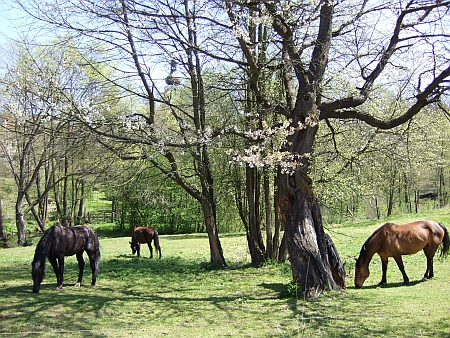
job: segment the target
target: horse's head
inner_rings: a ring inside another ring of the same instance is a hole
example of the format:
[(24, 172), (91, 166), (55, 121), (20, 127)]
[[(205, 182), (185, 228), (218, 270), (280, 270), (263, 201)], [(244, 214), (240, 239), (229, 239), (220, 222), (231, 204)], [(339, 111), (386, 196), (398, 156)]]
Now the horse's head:
[(361, 288), (364, 282), (370, 274), (369, 267), (368, 269), (368, 264), (363, 264), (361, 257), (360, 257), (356, 260), (355, 271), (355, 276), (354, 281), (356, 289), (357, 288)]
[(136, 238), (132, 237), (132, 241), (130, 242), (129, 242), (132, 252), (133, 256), (136, 252), (137, 250), (137, 246), (140, 244), (134, 239)]
[(39, 262), (32, 262), (32, 269), (33, 287), (33, 291), (34, 293), (38, 293), (45, 274), (45, 261), (44, 263), (37, 261)]

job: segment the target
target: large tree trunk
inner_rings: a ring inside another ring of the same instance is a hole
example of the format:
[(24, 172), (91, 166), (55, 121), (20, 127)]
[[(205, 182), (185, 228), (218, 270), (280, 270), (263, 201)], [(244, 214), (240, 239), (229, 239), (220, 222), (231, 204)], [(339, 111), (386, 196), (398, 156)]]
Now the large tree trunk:
[(332, 289), (339, 288), (333, 279), (331, 267), (328, 257), (328, 250), (325, 238), (320, 210), (317, 198), (314, 194), (311, 188), (311, 182), (307, 176), (301, 170), (297, 170), (295, 174), (291, 175), (287, 174), (282, 175), (279, 182), (280, 190), (280, 197), (279, 201), (281, 214), (284, 222), (290, 262), (294, 281), (298, 283), (302, 288), (306, 296), (314, 296), (325, 288)]
[(291, 113), (292, 119), (291, 126), (298, 129), (293, 135), (289, 136), (283, 150), (293, 154), (297, 161), (297, 167), (289, 173), (280, 174), (278, 182), (280, 210), (284, 225), (293, 278), (303, 290), (306, 297), (313, 297), (326, 288), (335, 290), (338, 286), (333, 278), (332, 269), (340, 274), (339, 279), (340, 286), (345, 287), (345, 272), (338, 256), (334, 258), (333, 265), (329, 260), (331, 250), (337, 254), (332, 239), (326, 240), (318, 200), (312, 188), (312, 182), (308, 175), (309, 155), (313, 149), (313, 144), (318, 127), (316, 99), (317, 88), (313, 85), (300, 89), (297, 99), (296, 106)]

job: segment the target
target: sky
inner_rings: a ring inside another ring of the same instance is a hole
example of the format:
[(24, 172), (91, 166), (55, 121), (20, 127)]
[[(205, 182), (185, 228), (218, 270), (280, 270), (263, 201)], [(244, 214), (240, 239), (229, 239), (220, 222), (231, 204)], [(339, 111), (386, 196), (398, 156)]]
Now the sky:
[(23, 19), (21, 19), (25, 13), (17, 8), (17, 6), (13, 0), (0, 0), (0, 43), (4, 44), (7, 38), (17, 38), (20, 36), (19, 32), (26, 32), (27, 30), (26, 21)]

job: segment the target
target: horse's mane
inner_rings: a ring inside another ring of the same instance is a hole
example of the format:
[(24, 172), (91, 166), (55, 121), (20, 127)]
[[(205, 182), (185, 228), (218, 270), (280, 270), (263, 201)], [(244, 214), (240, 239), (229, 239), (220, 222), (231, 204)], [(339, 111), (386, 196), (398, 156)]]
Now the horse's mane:
[(45, 263), (47, 256), (52, 244), (52, 240), (54, 237), (54, 227), (49, 228), (51, 229), (46, 230), (44, 234), (40, 240), (36, 248), (33, 262), (36, 262)]
[(371, 241), (381, 230), (385, 226), (393, 224), (394, 223), (386, 223), (374, 231), (364, 243), (360, 251), (360, 253), (359, 257), (356, 262), (357, 267), (355, 268), (358, 268), (361, 261), (366, 256), (367, 252), (367, 246)]

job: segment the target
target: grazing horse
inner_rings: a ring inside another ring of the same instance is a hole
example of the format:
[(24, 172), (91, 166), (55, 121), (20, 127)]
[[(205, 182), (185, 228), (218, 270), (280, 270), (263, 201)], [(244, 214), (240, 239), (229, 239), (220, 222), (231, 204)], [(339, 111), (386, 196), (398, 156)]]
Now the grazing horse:
[(136, 225), (132, 232), (132, 238), (131, 242), (129, 242), (132, 250), (132, 254), (135, 254), (137, 251), (137, 256), (140, 257), (140, 243), (147, 243), (150, 251), (150, 258), (153, 258), (153, 251), (151, 243), (153, 239), (156, 250), (159, 251), (159, 258), (161, 258), (161, 248), (159, 242), (158, 232), (155, 228), (148, 226), (149, 227)]
[(408, 255), (416, 253), (423, 249), (425, 255), (427, 259), (427, 268), (422, 280), (426, 281), (434, 276), (433, 265), (433, 259), (438, 247), (442, 244), (441, 256), (445, 255), (449, 251), (450, 245), (450, 240), (448, 232), (445, 226), (435, 222), (427, 220), (423, 220), (405, 224), (400, 224), (386, 223), (376, 230), (366, 241), (362, 247), (359, 257), (356, 262), (355, 275), (355, 287), (360, 288), (369, 275), (369, 263), (376, 252), (380, 256), (382, 264), (382, 278), (379, 285), (386, 285), (386, 275), (388, 260), (389, 256), (394, 258), (403, 276), (404, 284), (409, 284), (409, 279), (405, 272), (402, 259), (402, 255)]
[(98, 237), (92, 229), (86, 226), (79, 225), (71, 227), (64, 227), (59, 225), (55, 225), (45, 231), (36, 248), (34, 258), (32, 263), (33, 293), (39, 292), (41, 284), (44, 278), (46, 258), (51, 262), (57, 279), (57, 290), (61, 289), (64, 281), (64, 257), (76, 254), (79, 267), (79, 273), (76, 287), (80, 286), (82, 281), (85, 262), (83, 258), (83, 253), (85, 250), (89, 258), (92, 271), (92, 286), (96, 285), (96, 278), (99, 272), (100, 253)]

